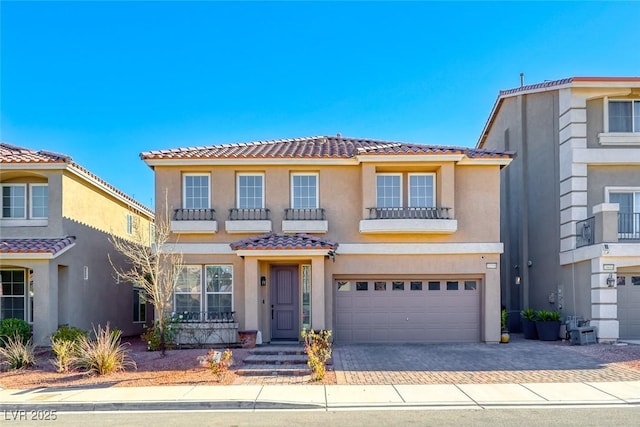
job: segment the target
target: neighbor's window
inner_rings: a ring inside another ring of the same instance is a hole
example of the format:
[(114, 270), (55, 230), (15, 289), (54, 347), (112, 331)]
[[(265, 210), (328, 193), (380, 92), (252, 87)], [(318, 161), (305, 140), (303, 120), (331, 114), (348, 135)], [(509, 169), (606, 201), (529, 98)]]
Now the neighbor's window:
[(189, 265), (183, 267), (179, 275), (174, 294), (174, 306), (175, 312), (179, 315), (185, 315), (198, 318), (201, 311), (201, 266), (197, 265)]
[(640, 191), (613, 191), (609, 193), (609, 202), (619, 204), (618, 221), (618, 237), (624, 239), (640, 239)]
[(12, 318), (16, 318), (24, 320), (28, 320), (26, 316), (26, 277), (26, 270), (20, 269), (10, 270), (0, 270), (1, 285), (0, 302), (0, 319)]
[(232, 266), (226, 265), (209, 265), (205, 267), (206, 287), (206, 311), (209, 316), (213, 315), (214, 318), (222, 314), (230, 314), (233, 310), (233, 270)]
[(30, 217), (36, 219), (43, 219), (48, 217), (48, 184), (30, 184), (31, 200), (31, 212)]
[(264, 208), (264, 176), (260, 174), (239, 174), (237, 177), (237, 193), (238, 201), (237, 199), (238, 208), (243, 209), (260, 209)]
[(400, 174), (376, 174), (376, 206), (379, 208), (383, 208), (402, 207), (402, 187), (401, 189), (402, 177)]
[(134, 224), (134, 219), (132, 214), (127, 214), (126, 217), (126, 230), (127, 234), (131, 235), (133, 234)]
[(318, 174), (292, 174), (291, 179), (291, 207), (295, 209), (313, 209), (318, 208), (319, 204), (318, 197)]
[(434, 174), (409, 174), (409, 207), (435, 207), (434, 186)]
[(609, 125), (609, 132), (640, 132), (640, 100), (610, 100), (608, 105)]
[(210, 176), (207, 174), (185, 174), (183, 177), (184, 190), (183, 188), (183, 203), (185, 209), (210, 209)]
[(7, 184), (2, 186), (2, 218), (25, 219), (26, 217), (26, 202), (27, 184)]

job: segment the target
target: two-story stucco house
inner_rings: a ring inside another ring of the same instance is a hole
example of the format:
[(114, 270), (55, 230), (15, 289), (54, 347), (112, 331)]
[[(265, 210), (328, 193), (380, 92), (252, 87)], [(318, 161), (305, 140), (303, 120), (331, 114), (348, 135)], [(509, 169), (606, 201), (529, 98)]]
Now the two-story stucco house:
[(110, 323), (127, 335), (140, 334), (146, 317), (146, 304), (139, 291), (130, 285), (118, 284), (108, 258), (110, 253), (115, 263), (125, 262), (114, 250), (109, 240), (110, 233), (123, 238), (131, 238), (135, 224), (150, 233), (154, 217), (153, 212), (76, 163), (69, 156), (45, 151), (37, 151), (2, 143), (0, 147), (0, 187), (2, 192), (0, 226), (0, 318), (21, 318), (32, 324), (35, 344), (49, 345), (49, 336), (61, 325), (65, 324), (90, 330), (94, 325)]
[(141, 158), (155, 171), (156, 212), (172, 212), (172, 249), (183, 253), (185, 266), (174, 297), (174, 311), (196, 318), (234, 312), (241, 329), (261, 331), (264, 341), (298, 340), (301, 328), (332, 329), (336, 342), (498, 342), (500, 334), (499, 260), (504, 246), (500, 241), (500, 170), (511, 162), (511, 154), (500, 151), (354, 139), (337, 135), (141, 152)]
[(610, 343), (621, 338), (640, 338), (640, 78), (574, 77), (501, 91), (477, 145), (479, 149), (512, 150), (518, 153), (510, 167), (502, 171), (502, 235), (506, 246), (502, 267), (502, 295), (509, 309), (516, 312), (525, 307), (559, 309), (565, 315), (578, 315), (597, 327), (598, 340)]

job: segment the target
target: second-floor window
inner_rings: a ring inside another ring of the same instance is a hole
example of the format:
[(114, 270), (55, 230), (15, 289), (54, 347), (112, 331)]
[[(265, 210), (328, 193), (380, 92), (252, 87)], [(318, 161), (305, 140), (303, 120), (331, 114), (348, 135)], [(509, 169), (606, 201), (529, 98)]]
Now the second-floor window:
[(409, 184), (409, 207), (435, 207), (434, 196), (434, 174), (408, 174)]
[(264, 176), (261, 174), (243, 174), (245, 173), (237, 175), (237, 207), (241, 209), (260, 209), (264, 208)]
[(2, 184), (2, 218), (9, 219), (43, 219), (48, 218), (48, 184)]
[(134, 226), (134, 219), (132, 214), (127, 214), (126, 217), (126, 231), (128, 235), (132, 235), (133, 234)]
[(610, 100), (608, 105), (609, 125), (609, 132), (632, 133), (630, 132), (640, 133), (640, 100)]
[(210, 209), (210, 176), (207, 174), (185, 174), (183, 177), (183, 183), (184, 187), (183, 192), (183, 205), (185, 209)]
[(319, 207), (318, 194), (318, 174), (300, 174), (296, 173), (291, 175), (291, 207), (294, 209), (314, 209)]
[(402, 207), (402, 174), (378, 174), (376, 180), (376, 199), (378, 208), (383, 208)]
[(411, 173), (405, 176), (408, 183), (406, 197), (403, 192), (403, 174), (379, 173), (376, 177), (376, 200), (378, 208), (392, 208), (409, 207), (413, 208), (422, 207), (435, 207), (435, 174), (431, 173)]

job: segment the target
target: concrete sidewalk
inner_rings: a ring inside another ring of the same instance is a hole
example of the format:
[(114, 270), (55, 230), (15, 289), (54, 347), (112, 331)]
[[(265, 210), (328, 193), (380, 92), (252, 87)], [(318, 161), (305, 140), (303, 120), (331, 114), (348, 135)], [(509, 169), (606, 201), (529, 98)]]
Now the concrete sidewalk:
[(0, 411), (37, 410), (55, 410), (59, 412), (80, 411), (157, 410), (246, 410), (250, 411), (294, 409), (331, 411), (360, 408), (383, 408), (390, 409), (413, 408), (473, 408), (523, 406), (612, 406), (640, 405), (640, 381), (626, 382), (542, 383), (510, 384), (436, 384), (414, 385), (252, 385), (204, 386), (126, 387), (63, 389), (0, 390)]

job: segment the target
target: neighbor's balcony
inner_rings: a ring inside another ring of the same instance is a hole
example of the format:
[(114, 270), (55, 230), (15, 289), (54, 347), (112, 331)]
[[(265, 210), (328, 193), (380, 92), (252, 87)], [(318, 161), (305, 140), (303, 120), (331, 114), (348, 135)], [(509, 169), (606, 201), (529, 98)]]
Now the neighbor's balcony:
[(369, 214), (368, 219), (360, 220), (360, 233), (412, 233), (435, 234), (450, 234), (457, 231), (457, 220), (451, 217), (451, 208), (443, 207), (417, 207), (415, 208), (368, 208)]
[(272, 231), (272, 224), (269, 209), (262, 208), (258, 209), (233, 208), (229, 210), (229, 216), (227, 221), (225, 221), (225, 228), (227, 232), (231, 234), (249, 233), (268, 233)]
[(171, 231), (175, 233), (192, 234), (212, 234), (217, 233), (218, 229), (215, 212), (214, 209), (181, 209), (175, 209), (173, 215), (171, 222)]
[(326, 220), (325, 211), (323, 208), (316, 208), (302, 209), (286, 208), (284, 220), (282, 222), (282, 231), (285, 233), (328, 233), (328, 221)]
[(593, 245), (598, 243), (635, 242), (640, 242), (640, 213), (617, 213), (609, 211), (600, 211), (595, 216), (576, 222), (576, 248)]

